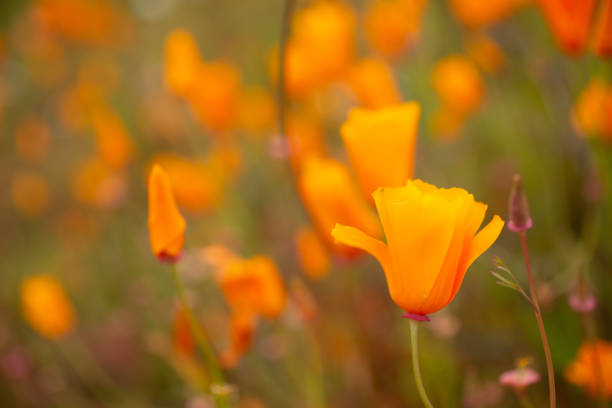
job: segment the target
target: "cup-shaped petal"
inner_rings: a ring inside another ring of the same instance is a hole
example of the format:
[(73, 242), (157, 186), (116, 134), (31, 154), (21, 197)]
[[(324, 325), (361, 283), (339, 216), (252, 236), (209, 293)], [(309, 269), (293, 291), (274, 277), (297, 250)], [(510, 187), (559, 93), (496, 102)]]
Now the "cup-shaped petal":
[(349, 114), (348, 120), (344, 123), (341, 129), (341, 134), (352, 165), (355, 170), (362, 189), (366, 197), (371, 197), (372, 192), (382, 186), (401, 186), (412, 176), (414, 168), (414, 159), (420, 109), (420, 105), (415, 102), (409, 102), (404, 104), (391, 106), (377, 110), (370, 110), (359, 108), (353, 109)]
[(602, 57), (608, 57), (612, 56), (612, 0), (603, 0), (600, 11), (594, 34), (594, 50), (596, 54)]
[(460, 188), (442, 189), (416, 179), (401, 187), (380, 188), (373, 194), (387, 241), (387, 246), (354, 228), (337, 226), (332, 234), (339, 242), (366, 250), (377, 258), (385, 271), (390, 294), (394, 302), (410, 313), (423, 315), (435, 312), (446, 306), (455, 296), (471, 263), (497, 240), (504, 223), (497, 214), (490, 223), (477, 233), (485, 215), (486, 205), (475, 201), (472, 195)]
[(159, 165), (155, 164), (149, 176), (148, 193), (149, 191), (149, 213), (148, 224), (150, 235), (150, 241), (153, 252), (160, 260), (168, 260), (173, 261), (177, 259), (181, 252), (184, 244), (186, 223), (179, 211), (173, 195), (169, 177), (167, 174)]
[(588, 38), (592, 18), (595, 5), (595, 0), (538, 0), (540, 8), (549, 25), (553, 35), (561, 49), (565, 52), (573, 55), (581, 53), (584, 49)]

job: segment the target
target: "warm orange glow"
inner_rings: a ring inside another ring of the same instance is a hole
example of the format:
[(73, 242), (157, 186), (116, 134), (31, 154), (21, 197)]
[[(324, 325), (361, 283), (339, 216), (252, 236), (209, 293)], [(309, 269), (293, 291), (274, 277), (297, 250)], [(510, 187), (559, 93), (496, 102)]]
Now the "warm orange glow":
[(121, 169), (126, 166), (133, 155), (133, 144), (127, 130), (118, 114), (107, 108), (100, 107), (93, 112), (92, 123), (96, 135), (99, 155), (102, 160), (109, 166), (116, 169)]
[(18, 157), (23, 160), (32, 163), (39, 163), (43, 161), (48, 157), (51, 141), (51, 137), (49, 129), (46, 123), (40, 118), (33, 116), (28, 116), (19, 122), (15, 131), (15, 147)]
[(471, 61), (464, 57), (458, 55), (447, 57), (437, 62), (432, 73), (432, 82), (435, 90), (444, 106), (449, 109), (458, 114), (467, 115), (473, 112), (481, 105), (484, 98), (484, 85), (481, 77), (477, 69)]
[[(574, 361), (569, 364), (566, 368), (565, 373), (567, 380), (586, 389), (593, 398), (597, 397), (600, 392), (599, 384), (603, 385), (603, 393), (607, 399), (612, 399), (612, 342), (602, 340), (598, 340), (594, 343), (586, 342), (582, 344)], [(598, 375), (598, 370), (602, 371)]]
[(529, 2), (531, 0), (489, 0), (485, 1), (479, 0), (448, 0), (449, 5), (456, 18), (462, 23), (470, 28), (477, 28), (493, 24), (505, 18), (515, 11), (519, 7)]
[(73, 197), (78, 201), (85, 204), (102, 208), (115, 208), (124, 201), (126, 192), (126, 182), (123, 175), (115, 171), (106, 164), (100, 158), (91, 158), (84, 161), (77, 167), (72, 176), (71, 184)]
[(582, 134), (589, 137), (598, 137), (606, 141), (612, 140), (612, 84), (600, 78), (594, 78), (588, 84), (579, 96), (574, 106), (572, 113), (572, 122), (577, 131)]
[(381, 59), (367, 58), (359, 61), (352, 67), (349, 73), (349, 82), (361, 104), (365, 107), (374, 109), (396, 104), (401, 102), (401, 95), (390, 66)]
[(50, 339), (57, 340), (67, 335), (72, 329), (75, 323), (74, 309), (63, 288), (59, 282), (53, 277), (46, 275), (36, 275), (25, 278), (21, 285), (21, 302), (22, 312), (25, 319), (39, 334)]
[(458, 291), (468, 268), (472, 262), (494, 243), (505, 224), (496, 214), (489, 224), (477, 232), (484, 218), (487, 206), (477, 201), (465, 190), (459, 188), (441, 189), (416, 179), (401, 187), (381, 188), (372, 193), (387, 240), (386, 244), (355, 227), (337, 224), (331, 233), (337, 242), (367, 251), (379, 261), (385, 273), (391, 297), (396, 304), (410, 313), (424, 315), (438, 311), (450, 303)]
[(11, 189), (11, 196), (15, 209), (22, 215), (28, 217), (38, 217), (44, 214), (49, 205), (51, 195), (48, 183), (44, 177), (37, 173), (30, 171), (21, 171), (16, 173), (13, 177)]
[(316, 232), (312, 227), (302, 227), (296, 232), (295, 239), (295, 246), (297, 251), (298, 259), (303, 270), (306, 275), (313, 279), (320, 279), (327, 275), (331, 264), (329, 255), (327, 249)]
[(540, 8), (549, 25), (552, 32), (560, 48), (565, 52), (571, 55), (575, 55), (581, 53), (584, 49), (587, 42), (595, 5), (595, 0), (537, 0)]
[(612, 56), (612, 0), (602, 0), (598, 18), (594, 32), (594, 50), (596, 54), (602, 57), (608, 57)]
[(506, 57), (502, 49), (493, 39), (483, 33), (471, 35), (466, 44), (467, 53), (483, 71), (493, 74), (500, 72), (504, 67), (506, 63)]
[(356, 226), (372, 236), (380, 236), (380, 230), (378, 221), (352, 181), (349, 171), (344, 165), (332, 159), (326, 159), (314, 157), (309, 157), (305, 162), (298, 180), (299, 189), (305, 206), (322, 241), (335, 252), (347, 256), (358, 254), (353, 248), (335, 244), (331, 237), (330, 232), (336, 223)]

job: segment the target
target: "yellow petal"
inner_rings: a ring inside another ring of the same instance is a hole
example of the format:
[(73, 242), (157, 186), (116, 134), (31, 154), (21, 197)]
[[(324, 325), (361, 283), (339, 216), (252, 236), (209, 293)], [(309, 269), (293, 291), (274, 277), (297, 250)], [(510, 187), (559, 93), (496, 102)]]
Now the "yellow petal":
[(363, 250), (369, 253), (377, 259), (383, 268), (386, 275), (389, 275), (391, 266), (388, 247), (381, 241), (370, 236), (358, 229), (353, 227), (336, 224), (331, 233), (337, 243), (340, 243)]

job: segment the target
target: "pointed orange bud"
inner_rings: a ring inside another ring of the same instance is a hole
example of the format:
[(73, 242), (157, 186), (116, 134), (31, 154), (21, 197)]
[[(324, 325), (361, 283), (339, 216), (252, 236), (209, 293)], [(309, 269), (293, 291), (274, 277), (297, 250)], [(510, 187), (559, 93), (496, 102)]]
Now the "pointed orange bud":
[(169, 178), (167, 174), (159, 165), (155, 164), (150, 172), (148, 188), (149, 194), (149, 213), (148, 224), (149, 228), (151, 245), (153, 252), (160, 260), (174, 262), (178, 259), (184, 244), (186, 223), (179, 211), (174, 198)]
[(595, 6), (595, 0), (538, 0), (540, 8), (549, 25), (552, 32), (560, 48), (565, 52), (571, 55), (575, 55), (579, 54), (583, 51), (586, 44), (591, 24), (593, 13)]

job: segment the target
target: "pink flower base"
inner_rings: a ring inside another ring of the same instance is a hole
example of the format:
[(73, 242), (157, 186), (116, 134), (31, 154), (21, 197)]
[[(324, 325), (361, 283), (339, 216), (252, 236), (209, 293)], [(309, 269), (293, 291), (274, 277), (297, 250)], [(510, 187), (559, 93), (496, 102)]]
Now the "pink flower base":
[(428, 322), (431, 320), (430, 319), (427, 315), (410, 313), (406, 313), (401, 316), (404, 318), (406, 318), (420, 322)]

